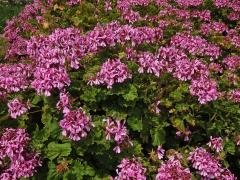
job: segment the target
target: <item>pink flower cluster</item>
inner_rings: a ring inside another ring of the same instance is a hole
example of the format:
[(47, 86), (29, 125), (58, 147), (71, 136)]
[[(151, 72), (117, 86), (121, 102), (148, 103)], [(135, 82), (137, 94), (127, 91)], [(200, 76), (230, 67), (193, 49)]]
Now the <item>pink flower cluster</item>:
[(81, 3), (81, 0), (68, 0), (67, 3), (67, 4), (73, 6), (71, 5), (75, 5)]
[(215, 179), (213, 178), (220, 179), (224, 179), (224, 177), (228, 177), (228, 178), (224, 180), (234, 180), (236, 179), (232, 173), (229, 170), (223, 169), (221, 165), (218, 160), (214, 157), (208, 152), (205, 149), (201, 148), (197, 148), (192, 152), (190, 153), (189, 160), (192, 164), (193, 168), (197, 169), (199, 174), (203, 177), (207, 179)]
[(215, 0), (214, 2), (216, 7), (217, 6), (219, 8), (225, 7), (228, 6), (229, 2), (230, 4), (230, 0)]
[(209, 35), (213, 33), (213, 32), (219, 34), (223, 35), (221, 34), (224, 32), (226, 32), (226, 34), (229, 30), (228, 26), (222, 22), (213, 21), (210, 23), (205, 23), (201, 24), (200, 30), (203, 35)]
[(4, 129), (4, 131), (0, 139), (0, 162), (3, 162), (3, 159), (7, 157), (11, 159), (10, 165), (7, 166), (7, 168), (2, 170), (0, 177), (0, 179), (7, 180), (16, 180), (23, 177), (23, 178), (27, 178), (32, 176), (36, 172), (36, 168), (40, 166), (41, 166), (41, 162), (39, 158), (39, 154), (33, 153), (34, 152), (29, 152), (27, 147), (30, 139), (28, 134), (26, 133), (25, 129), (16, 129), (6, 128), (8, 129)]
[(66, 114), (65, 114), (63, 119), (59, 122), (60, 127), (63, 129), (62, 134), (64, 136), (66, 136), (75, 141), (78, 141), (87, 136), (88, 133), (94, 125), (91, 120), (80, 107), (79, 109), (70, 111)]
[(131, 159), (125, 158), (121, 161), (121, 163), (119, 166), (118, 164), (117, 175), (115, 178), (115, 180), (134, 180), (146, 180), (145, 171), (146, 173), (146, 168), (144, 168), (140, 162), (135, 158)]
[(60, 100), (57, 102), (56, 107), (58, 110), (63, 110), (63, 114), (66, 114), (70, 112), (70, 110), (72, 107), (70, 102), (69, 93), (65, 92), (61, 92), (60, 95)]
[(161, 47), (156, 55), (148, 52), (145, 52), (137, 54), (136, 52), (128, 48), (126, 52), (128, 59), (133, 60), (139, 64), (139, 68), (138, 70), (141, 74), (145, 71), (148, 73), (152, 73), (158, 77), (159, 77), (161, 73), (168, 72), (178, 79), (184, 81), (191, 80), (191, 85), (189, 86), (190, 92), (193, 96), (198, 96), (198, 99), (201, 104), (204, 104), (210, 101), (216, 100), (218, 98), (217, 85), (215, 81), (209, 79), (209, 75), (210, 73), (208, 68), (203, 62), (199, 60), (195, 60), (191, 61), (183, 51), (175, 47)]
[(228, 93), (228, 98), (234, 102), (239, 103), (240, 103), (240, 89), (235, 89), (231, 91)]
[(10, 115), (13, 119), (15, 119), (23, 114), (27, 112), (30, 107), (29, 106), (27, 103), (23, 103), (17, 98), (14, 99), (7, 104), (8, 108), (8, 111)]
[(8, 94), (25, 90), (29, 85), (30, 83), (30, 78), (32, 74), (32, 67), (29, 65), (20, 63), (18, 64), (0, 64), (0, 97)]
[(221, 54), (221, 52), (220, 47), (217, 46), (208, 42), (208, 41), (204, 39), (199, 36), (194, 36), (188, 33), (179, 33), (177, 34), (171, 38), (171, 45), (181, 48), (186, 50), (193, 55), (208, 56), (212, 57), (213, 58), (218, 58)]
[(164, 62), (163, 61), (159, 61), (158, 57), (152, 54), (153, 53), (144, 52), (139, 54), (134, 58), (139, 65), (138, 73), (143, 73), (145, 72), (153, 74), (158, 77), (160, 76), (161, 71), (162, 71), (164, 66)]
[[(6, 58), (13, 57), (17, 55), (25, 55), (26, 53), (26, 44), (27, 46), (26, 40), (22, 35), (23, 32), (29, 32), (33, 33), (37, 31), (36, 27), (33, 26), (30, 22), (30, 20), (34, 19), (38, 16), (43, 14), (44, 13), (44, 9), (42, 4), (40, 0), (35, 0), (32, 4), (26, 5), (24, 8), (17, 17), (12, 18), (10, 21), (7, 21), (7, 25), (4, 29), (4, 35), (8, 40), (10, 43), (10, 45)], [(21, 25), (20, 28), (16, 26)]]
[(217, 8), (221, 8), (226, 7), (230, 9), (231, 9), (229, 16), (228, 14), (228, 19), (233, 21), (238, 20), (240, 19), (240, 14), (239, 16), (240, 10), (240, 4), (238, 0), (215, 0), (214, 3)]
[(183, 180), (191, 180), (191, 174), (189, 169), (187, 168), (182, 167), (182, 166), (179, 160), (175, 159), (170, 159), (162, 164), (160, 168), (158, 169), (158, 173), (156, 177), (156, 180), (171, 180), (169, 179), (176, 180), (174, 179)]
[(126, 126), (125, 125), (124, 126), (125, 122), (121, 122), (120, 120), (114, 120), (110, 117), (106, 119), (106, 128), (105, 126), (106, 132), (106, 139), (109, 140), (113, 139), (115, 141), (116, 145), (113, 150), (117, 153), (120, 153), (124, 147), (125, 148), (129, 146), (129, 145), (133, 145), (128, 135)]
[[(81, 36), (79, 30), (74, 28), (60, 29), (55, 30), (50, 36), (38, 36), (32, 37), (30, 41), (27, 44), (27, 53), (33, 61), (36, 67), (34, 70), (34, 79), (31, 86), (36, 89), (38, 93), (43, 94), (47, 96), (51, 95), (51, 91), (55, 89), (62, 90), (65, 86), (69, 86), (70, 82), (66, 69), (66, 62), (69, 62), (72, 68), (77, 69), (79, 68), (79, 60), (90, 53), (94, 54), (104, 47), (109, 46), (114, 46), (118, 43), (124, 44), (130, 41), (133, 46), (141, 44), (145, 42), (150, 43), (160, 39), (162, 36), (162, 32), (160, 28), (137, 27), (135, 28), (129, 25), (121, 25), (115, 21), (106, 25), (98, 25), (91, 31), (85, 35)], [(127, 71), (127, 67), (117, 59), (115, 60), (110, 60), (103, 65), (103, 69), (98, 75), (100, 82), (108, 85), (108, 88), (111, 88), (114, 82), (123, 82), (126, 78), (130, 78), (131, 76)], [(112, 74), (109, 77), (104, 68), (108, 68), (107, 71), (111, 69)], [(115, 65), (120, 66), (114, 69)], [(116, 73), (123, 73), (119, 75)]]
[(190, 89), (190, 93), (195, 96), (198, 96), (198, 99), (201, 104), (205, 104), (210, 101), (216, 100), (217, 99), (219, 94), (218, 95), (216, 84), (216, 82), (208, 79), (206, 78), (199, 78), (201, 79), (193, 80), (189, 88)]
[(223, 62), (229, 70), (234, 70), (232, 71), (239, 69), (240, 67), (240, 56), (230, 56), (225, 58), (224, 58)]
[(81, 44), (79, 44), (79, 41), (81, 41), (80, 31), (78, 29), (74, 28), (67, 28), (65, 29), (56, 29), (51, 35), (47, 36), (34, 36), (28, 41), (27, 46), (27, 52), (30, 57), (33, 61), (37, 63), (38, 66), (50, 67), (54, 65), (64, 65), (66, 61), (70, 64), (72, 68), (77, 69), (79, 68), (79, 59), (81, 56)]
[(117, 3), (117, 7), (120, 11), (123, 19), (130, 23), (136, 22), (137, 21), (141, 19), (142, 19), (139, 13), (139, 12), (134, 11), (132, 8), (137, 5), (146, 6), (149, 4), (150, 0), (138, 0), (140, 1), (132, 0), (118, 0)]
[(211, 135), (210, 140), (207, 144), (210, 148), (214, 149), (217, 153), (221, 152), (223, 149), (223, 141), (221, 137), (217, 137), (213, 138)]
[(65, 68), (61, 66), (57, 67), (47, 68), (41, 67), (37, 67), (35, 70), (34, 75), (34, 79), (31, 84), (32, 87), (36, 90), (38, 94), (43, 94), (46, 96), (50, 96), (52, 90), (57, 89), (61, 90), (64, 89), (65, 86), (69, 86), (70, 84), (70, 80), (68, 76), (67, 72)]
[(120, 59), (108, 59), (102, 66), (100, 72), (97, 73), (96, 77), (92, 77), (89, 81), (88, 84), (93, 85), (99, 85), (104, 84), (102, 85), (107, 85), (107, 88), (111, 89), (114, 84), (118, 83), (122, 83), (127, 79), (133, 78), (129, 71), (127, 66), (120, 61)]
[(178, 3), (176, 4), (180, 4), (178, 5), (185, 7), (194, 6), (198, 6), (202, 4), (203, 4), (203, 0), (176, 0), (174, 1)]

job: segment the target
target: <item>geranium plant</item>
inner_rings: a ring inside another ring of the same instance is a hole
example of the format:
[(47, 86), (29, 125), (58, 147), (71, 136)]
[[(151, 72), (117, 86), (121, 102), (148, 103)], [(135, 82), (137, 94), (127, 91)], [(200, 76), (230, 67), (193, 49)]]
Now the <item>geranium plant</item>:
[(0, 145), (0, 179), (18, 179), (22, 178), (39, 179), (105, 179), (126, 180), (130, 179), (143, 180), (147, 179), (166, 180), (212, 179), (225, 180), (234, 180), (240, 177), (240, 110), (239, 106), (240, 98), (239, 70), (240, 66), (240, 5), (239, 0), (73, 0), (35, 0), (30, 4), (26, 5), (19, 15), (9, 20), (4, 30), (4, 36), (1, 40), (1, 50), (0, 75), (0, 122), (1, 126)]

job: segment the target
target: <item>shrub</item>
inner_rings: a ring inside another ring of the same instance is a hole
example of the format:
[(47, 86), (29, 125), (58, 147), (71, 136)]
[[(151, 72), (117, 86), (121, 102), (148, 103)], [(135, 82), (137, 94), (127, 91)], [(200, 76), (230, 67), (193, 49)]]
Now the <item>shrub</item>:
[[(240, 5), (237, 0), (177, 0), (173, 1), (169, 0), (100, 0), (96, 1), (82, 0), (57, 1), (53, 0), (42, 1), (37, 0), (23, 8), (19, 15), (8, 21), (4, 31), (5, 40), (1, 44), (1, 49), (6, 49), (5, 58), (0, 65), (0, 87), (1, 105), (0, 120), (2, 132), (0, 141), (1, 179), (17, 179), (21, 177), (30, 177), (34, 179), (164, 179), (227, 179), (232, 180), (239, 177), (240, 113), (239, 109), (240, 95), (239, 77), (240, 57)], [(19, 173), (18, 167), (24, 167), (24, 171)], [(11, 136), (5, 135), (11, 132)]]

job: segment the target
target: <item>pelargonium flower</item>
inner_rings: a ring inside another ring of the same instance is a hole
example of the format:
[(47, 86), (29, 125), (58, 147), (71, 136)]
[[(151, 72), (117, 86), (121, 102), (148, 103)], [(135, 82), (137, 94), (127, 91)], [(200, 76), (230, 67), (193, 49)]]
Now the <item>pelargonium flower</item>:
[(23, 177), (26, 178), (32, 176), (36, 172), (36, 168), (42, 165), (42, 163), (39, 157), (39, 153), (30, 152), (28, 151), (28, 147), (27, 147), (30, 139), (28, 133), (24, 130), (26, 129), (16, 129), (6, 128), (3, 133), (0, 139), (0, 163), (4, 158), (8, 157), (10, 160), (9, 165), (5, 168), (1, 169), (1, 173), (0, 178), (5, 180), (15, 180), (19, 179)]
[(72, 68), (77, 69), (79, 68), (79, 61), (84, 50), (82, 50), (80, 43), (81, 43), (81, 39), (80, 30), (76, 28), (70, 28), (62, 29), (58, 28), (54, 30), (54, 31), (51, 35), (47, 36), (33, 36), (27, 43), (27, 52), (31, 59), (39, 66), (43, 66), (48, 68), (52, 65), (64, 65), (66, 61), (67, 62), (69, 63)]
[(199, 174), (204, 177), (207, 178), (211, 179), (219, 177), (221, 174), (221, 166), (218, 160), (216, 159), (209, 153), (204, 149), (200, 147), (201, 148), (196, 148), (192, 153), (191, 151), (189, 158), (188, 156), (188, 160), (192, 163), (193, 168), (197, 169)]
[(67, 3), (69, 5), (75, 5), (80, 3), (82, 1), (80, 0), (68, 0)]
[(209, 65), (209, 69), (215, 72), (217, 72), (222, 73), (223, 71), (223, 69), (221, 65), (216, 63), (210, 63)]
[(177, 33), (176, 35), (171, 38), (171, 45), (174, 46), (184, 49), (188, 50), (192, 55), (209, 56), (213, 58), (217, 58), (220, 56), (221, 52), (220, 47), (217, 46), (208, 42), (208, 41), (199, 36), (194, 36), (188, 33)]
[(138, 58), (137, 56), (136, 61), (139, 65), (139, 67), (138, 72), (141, 73), (148, 72), (146, 73), (151, 73), (158, 77), (160, 76), (160, 74), (164, 67), (164, 63), (158, 59), (158, 57), (153, 54), (146, 52), (142, 52), (144, 53), (138, 54)]
[(146, 168), (144, 168), (140, 162), (135, 158), (129, 160), (128, 158), (124, 158), (121, 162), (121, 163), (122, 164), (118, 165), (118, 169), (116, 170), (117, 174), (117, 177), (116, 175), (115, 180), (131, 179), (132, 180), (146, 180), (145, 171), (146, 173)]
[(96, 78), (92, 79), (89, 80), (88, 84), (93, 84), (97, 85), (102, 84), (107, 85), (107, 88), (111, 89), (114, 83), (121, 83), (125, 81), (127, 79), (131, 78), (132, 76), (129, 72), (129, 71), (126, 65), (122, 63), (121, 63), (120, 59), (108, 59), (102, 66), (100, 72), (98, 72)]
[(12, 172), (8, 171), (3, 171), (2, 173), (1, 171), (0, 178), (0, 179), (5, 180), (15, 180), (17, 179), (13, 177)]
[(69, 94), (65, 92), (61, 92), (60, 94), (60, 98), (56, 105), (57, 109), (59, 110), (63, 110), (64, 115), (65, 114), (69, 112), (70, 112), (71, 106), (69, 98)]
[(233, 70), (238, 70), (236, 69), (240, 68), (240, 56), (231, 56), (224, 58), (223, 62), (226, 66), (228, 69)]
[(159, 160), (161, 160), (163, 158), (165, 151), (162, 147), (163, 146), (158, 146), (157, 151), (157, 155)]
[(221, 152), (223, 149), (223, 139), (221, 137), (217, 137), (213, 138), (211, 135), (210, 140), (207, 144), (209, 147), (215, 150), (216, 150), (217, 153)]
[(39, 154), (33, 153), (26, 153), (26, 152), (22, 154), (21, 158), (13, 159), (12, 160), (11, 165), (9, 169), (7, 169), (7, 171), (11, 171), (13, 175), (13, 179), (14, 178), (18, 179), (22, 177), (27, 178), (33, 176), (36, 171), (36, 168), (42, 165), (42, 163), (39, 157)]
[(237, 179), (233, 173), (232, 174), (230, 170), (225, 168), (226, 169), (222, 169), (221, 174), (221, 176), (216, 179), (220, 180), (237, 180)]
[(16, 98), (14, 99), (7, 104), (8, 106), (8, 111), (11, 117), (15, 119), (28, 111), (29, 107), (26, 103), (22, 103), (18, 98)]
[(196, 17), (200, 19), (200, 20), (207, 21), (211, 21), (211, 11), (207, 10), (201, 10), (203, 11), (195, 10), (193, 11), (192, 11), (191, 15), (192, 17)]
[(12, 93), (22, 91), (26, 89), (29, 86), (30, 82), (30, 78), (32, 74), (32, 66), (27, 64), (19, 63), (17, 64), (0, 64), (0, 94), (3, 93)]
[(203, 0), (175, 0), (179, 5), (185, 7), (194, 6), (198, 6), (202, 4), (203, 2)]
[(179, 160), (173, 159), (171, 159), (166, 162), (162, 164), (158, 170), (158, 173), (156, 177), (156, 180), (171, 180), (191, 180), (191, 174), (189, 169), (187, 168), (182, 167), (182, 166)]
[(214, 3), (216, 7), (220, 8), (228, 6), (230, 4), (230, 0), (214, 0)]
[(87, 136), (87, 135), (91, 129), (94, 125), (91, 120), (91, 118), (86, 115), (84, 111), (80, 108), (79, 108), (76, 110), (71, 111), (64, 115), (64, 117), (59, 123), (60, 127), (64, 130), (62, 132), (63, 136), (66, 136), (75, 141), (78, 141)]
[(216, 82), (208, 79), (206, 78), (198, 78), (200, 79), (192, 80), (191, 84), (189, 88), (190, 88), (190, 93), (194, 96), (198, 96), (198, 100), (201, 104), (205, 104), (210, 101), (216, 100), (218, 98), (218, 94), (216, 84)]
[(120, 153), (122, 149), (123, 148), (127, 146), (128, 147), (129, 145), (133, 145), (128, 135), (126, 126), (124, 125), (126, 121), (122, 122), (119, 120), (114, 120), (110, 117), (106, 119), (106, 128), (105, 126), (106, 132), (106, 139), (109, 140), (113, 139), (116, 143), (117, 144), (115, 148), (113, 149), (116, 153)]
[(173, 76), (177, 78), (182, 81), (184, 81), (191, 80), (193, 75), (194, 75), (194, 71), (193, 67), (192, 62), (187, 59), (182, 59), (177, 61), (176, 60), (175, 65), (176, 67), (174, 73), (173, 71)]
[(231, 91), (228, 93), (228, 98), (234, 102), (239, 103), (240, 103), (240, 89), (235, 89)]
[(35, 69), (34, 76), (34, 80), (31, 84), (34, 89), (40, 94), (44, 94), (45, 96), (49, 96), (51, 95), (51, 91), (56, 88), (57, 89), (62, 90), (65, 86), (69, 86), (70, 84), (70, 80), (68, 76), (67, 72), (65, 68), (60, 66), (61, 67), (54, 67), (48, 68), (38, 67)]
[(30, 139), (29, 135), (28, 134), (25, 129), (18, 129), (6, 128), (0, 139), (0, 159), (1, 159), (5, 156), (11, 157), (12, 158), (16, 156), (18, 157), (24, 150), (28, 143)]

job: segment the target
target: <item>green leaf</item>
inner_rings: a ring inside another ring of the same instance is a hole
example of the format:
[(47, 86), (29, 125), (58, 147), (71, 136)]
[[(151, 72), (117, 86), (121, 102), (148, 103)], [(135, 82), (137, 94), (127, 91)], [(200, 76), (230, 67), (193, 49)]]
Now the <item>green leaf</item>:
[(132, 130), (140, 132), (143, 128), (142, 119), (135, 117), (129, 117), (127, 120), (128, 125), (130, 126)]
[(156, 146), (164, 144), (165, 142), (166, 133), (164, 129), (160, 127), (161, 128), (156, 128), (152, 130), (151, 131), (152, 141), (152, 145)]
[(34, 105), (35, 105), (41, 101), (42, 100), (41, 96), (34, 96), (34, 97), (31, 103)]
[(171, 121), (173, 126), (174, 127), (178, 129), (178, 130), (182, 132), (186, 130), (185, 129), (184, 121), (178, 118), (176, 118)]
[(130, 87), (129, 91), (125, 94), (124, 93), (123, 98), (127, 101), (131, 101), (135, 100), (138, 96), (137, 88), (133, 85), (130, 85)]
[(48, 144), (47, 151), (47, 157), (51, 160), (52, 160), (58, 157), (62, 157), (70, 155), (72, 149), (71, 148), (71, 144), (69, 143), (59, 144), (55, 142), (52, 142)]
[(229, 140), (225, 142), (224, 146), (224, 150), (229, 153), (233, 155), (234, 155), (235, 151), (235, 146), (234, 142), (233, 142), (230, 140)]
[(96, 98), (97, 94), (101, 91), (99, 89), (92, 87), (93, 88), (88, 88), (86, 91), (85, 89), (84, 93), (79, 97), (86, 102), (96, 102)]

